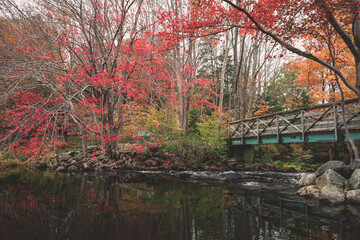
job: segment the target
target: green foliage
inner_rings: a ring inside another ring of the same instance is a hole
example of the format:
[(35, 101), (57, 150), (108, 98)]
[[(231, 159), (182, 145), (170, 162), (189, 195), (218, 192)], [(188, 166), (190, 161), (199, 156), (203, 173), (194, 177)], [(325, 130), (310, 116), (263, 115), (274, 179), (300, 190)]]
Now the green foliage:
[(199, 135), (194, 133), (186, 134), (182, 132), (178, 132), (174, 137), (172, 141), (171, 140), (171, 145), (173, 145), (173, 152), (176, 156), (181, 158), (182, 160), (192, 164), (198, 164), (204, 161), (206, 154), (205, 145), (202, 141)]
[(3, 161), (12, 159), (12, 156), (10, 156), (15, 154), (10, 153), (12, 152), (8, 153), (3, 152), (5, 151), (0, 151), (0, 161)]
[(290, 156), (293, 151), (290, 145), (286, 144), (269, 144), (267, 145), (259, 145), (259, 149), (258, 154), (260, 157), (260, 161), (264, 163), (271, 163), (275, 161), (286, 161), (290, 160)]
[[(292, 109), (297, 108), (309, 106), (311, 103), (311, 99), (305, 86), (300, 86), (297, 79), (298, 72), (287, 68), (285, 65), (268, 83), (264, 85), (264, 90), (258, 99), (258, 105), (265, 105), (270, 107), (269, 111), (273, 113)], [(259, 109), (255, 109), (256, 112)]]
[[(270, 87), (268, 87), (262, 94), (258, 100), (258, 102), (260, 102), (270, 107), (269, 110), (273, 113), (283, 111), (284, 107), (284, 106), (280, 100), (277, 96), (274, 96)], [(256, 112), (259, 109), (255, 109)]]
[(293, 101), (299, 109), (301, 107), (306, 107), (310, 105), (312, 103), (312, 99), (311, 98), (308, 94), (308, 93), (307, 89), (299, 89), (298, 92), (297, 96), (295, 96), (293, 97)]
[(219, 129), (220, 121), (214, 116), (207, 116), (203, 117), (203, 121), (199, 123), (199, 119), (200, 115), (198, 109), (193, 109), (190, 113), (190, 124), (189, 131), (185, 132), (180, 130), (169, 131), (169, 129), (163, 128), (162, 129), (150, 130), (152, 136), (145, 137), (143, 141), (144, 146), (146, 146), (144, 154), (149, 154), (149, 151), (158, 153), (164, 157), (173, 157), (181, 159), (182, 162), (195, 165), (205, 165), (210, 162), (220, 162), (225, 159), (226, 151), (225, 131), (220, 131)]
[(257, 153), (259, 157), (259, 162), (272, 165), (276, 167), (286, 169), (290, 167), (293, 167), (299, 171), (315, 171), (322, 164), (313, 163), (312, 158), (308, 159), (307, 154), (308, 150), (306, 150), (306, 146), (303, 144), (270, 144), (268, 145), (262, 145), (258, 146), (258, 151)]
[[(172, 137), (165, 134), (161, 134), (161, 133), (162, 132), (153, 130), (154, 131), (150, 131), (149, 136), (145, 137), (144, 139), (148, 144), (149, 149), (148, 151), (156, 152), (160, 154), (160, 156), (172, 156), (174, 151), (174, 146), (171, 142)], [(147, 151), (143, 152), (146, 156), (147, 152)]]
[(199, 133), (197, 128), (197, 124), (200, 120), (200, 112), (199, 108), (191, 108), (189, 112), (189, 119), (188, 132), (191, 133)]
[(346, 181), (345, 179), (345, 183), (344, 181), (345, 185), (344, 190), (347, 191), (351, 190), (350, 189), (350, 186), (348, 178)]
[(210, 158), (214, 158), (218, 157), (223, 158), (225, 154), (226, 146), (225, 135), (225, 131), (223, 131), (219, 130), (220, 126), (220, 122), (218, 118), (213, 115), (209, 117), (204, 121), (200, 123), (197, 123), (197, 128), (199, 132), (200, 136), (200, 138), (205, 145), (205, 149), (207, 153), (208, 153)]

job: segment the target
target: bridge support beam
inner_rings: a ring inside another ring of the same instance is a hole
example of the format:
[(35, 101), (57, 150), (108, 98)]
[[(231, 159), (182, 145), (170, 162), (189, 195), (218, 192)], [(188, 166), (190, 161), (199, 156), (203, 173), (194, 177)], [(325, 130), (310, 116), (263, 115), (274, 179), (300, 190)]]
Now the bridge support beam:
[(233, 146), (235, 145), (230, 145), (229, 148), (230, 157), (235, 158), (236, 161), (241, 164), (251, 163), (255, 163), (255, 160), (256, 146), (252, 145), (241, 145)]

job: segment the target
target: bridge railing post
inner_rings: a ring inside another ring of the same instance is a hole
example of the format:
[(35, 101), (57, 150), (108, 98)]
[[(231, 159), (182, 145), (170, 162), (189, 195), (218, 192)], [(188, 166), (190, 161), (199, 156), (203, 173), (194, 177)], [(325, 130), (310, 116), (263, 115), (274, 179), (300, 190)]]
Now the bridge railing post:
[(305, 142), (305, 113), (302, 109), (301, 114), (301, 127), (302, 137), (302, 141)]
[(260, 137), (259, 124), (260, 120), (258, 119), (256, 120), (257, 124), (257, 139), (258, 145), (260, 142)]
[(334, 135), (336, 136), (334, 136), (336, 141), (338, 141), (338, 118), (337, 105), (335, 104), (333, 104), (333, 109), (334, 125)]
[(228, 130), (227, 128), (228, 134), (228, 143), (230, 146), (231, 142), (231, 136), (230, 123), (228, 123)]
[(277, 142), (280, 143), (280, 122), (279, 124), (280, 119), (279, 115), (276, 115), (276, 130), (277, 138)]
[(241, 138), (242, 144), (245, 144), (244, 133), (244, 126), (243, 122), (239, 123), (241, 124)]

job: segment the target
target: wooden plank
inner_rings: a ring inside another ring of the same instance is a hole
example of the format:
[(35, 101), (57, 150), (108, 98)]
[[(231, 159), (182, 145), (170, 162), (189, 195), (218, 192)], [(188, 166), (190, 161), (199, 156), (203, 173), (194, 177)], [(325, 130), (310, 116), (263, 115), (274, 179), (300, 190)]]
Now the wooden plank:
[[(272, 117), (277, 115), (281, 115), (291, 113), (297, 113), (297, 112), (302, 110), (307, 111), (315, 110), (324, 108), (329, 107), (335, 104), (338, 105), (342, 104), (341, 103), (341, 101), (339, 101), (337, 102), (324, 104), (322, 105), (313, 106), (309, 107), (301, 108), (289, 111), (285, 111), (272, 114), (264, 115), (260, 117), (256, 117), (248, 119), (245, 120), (253, 120), (259, 118), (263, 119), (265, 118)], [(359, 100), (358, 98), (355, 98), (351, 99), (345, 100), (345, 104), (353, 104), (359, 102)], [(236, 120), (238, 121), (231, 122), (229, 123), (237, 123), (241, 121), (242, 120)]]

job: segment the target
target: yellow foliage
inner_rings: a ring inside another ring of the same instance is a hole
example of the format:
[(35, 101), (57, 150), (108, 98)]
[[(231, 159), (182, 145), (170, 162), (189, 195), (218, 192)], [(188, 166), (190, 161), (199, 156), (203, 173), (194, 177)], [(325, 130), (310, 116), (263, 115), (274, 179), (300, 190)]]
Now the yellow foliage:
[(126, 107), (124, 113), (124, 124), (122, 130), (122, 135), (131, 135), (136, 134), (137, 131), (142, 130), (153, 130), (166, 131), (179, 130), (176, 123), (176, 115), (174, 110), (169, 107), (164, 108), (159, 110), (156, 106), (146, 106), (131, 102)]

